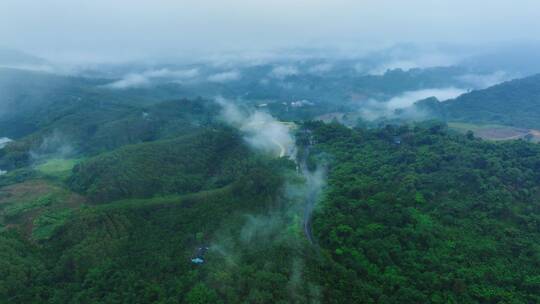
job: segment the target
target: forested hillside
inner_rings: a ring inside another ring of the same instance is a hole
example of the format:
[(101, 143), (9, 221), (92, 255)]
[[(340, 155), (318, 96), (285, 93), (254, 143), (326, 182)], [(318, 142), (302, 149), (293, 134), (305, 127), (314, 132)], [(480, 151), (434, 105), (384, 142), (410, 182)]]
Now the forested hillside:
[(57, 120), (62, 119), (69, 115), (77, 115), (87, 118), (92, 115), (96, 123), (108, 115), (107, 111), (124, 114), (134, 107), (141, 106), (148, 106), (164, 100), (176, 98), (183, 91), (178, 85), (168, 84), (147, 88), (128, 90), (111, 90), (104, 87), (111, 80), (100, 78), (92, 78), (77, 76), (67, 76), (47, 73), (4, 68), (0, 68), (0, 128), (4, 137), (19, 138), (45, 128), (50, 128)]
[(540, 1), (440, 0), (390, 1), (198, 0), (194, 1), (64, 0), (0, 0), (0, 304), (540, 304), (540, 39)]
[[(294, 162), (284, 159), (273, 159), (246, 148), (238, 134), (228, 129), (201, 131), (200, 135), (126, 146), (78, 163), (66, 182), (90, 200), (82, 205), (63, 206), (53, 200), (48, 206), (41, 198), (18, 212), (22, 219), (32, 218), (41, 209), (49, 218), (34, 221), (34, 227), (16, 226), (1, 233), (2, 258), (0, 300), (17, 303), (109, 303), (122, 302), (145, 303), (474, 303), (534, 303), (539, 301), (540, 221), (540, 146), (522, 141), (495, 143), (453, 133), (439, 123), (368, 130), (347, 128), (336, 123), (308, 122), (297, 132), (301, 150), (310, 149), (309, 168), (326, 163), (328, 171), (327, 187), (316, 209), (312, 223), (314, 243), (310, 245), (301, 227), (304, 204), (302, 193), (303, 178), (294, 172)], [(205, 246), (209, 247), (204, 264), (197, 265), (189, 261)], [(17, 220), (13, 203), (6, 199), (11, 214), (8, 220)]]
[(248, 150), (239, 136), (230, 130), (215, 130), (201, 131), (172, 140), (159, 141), (127, 146), (109, 153), (105, 153), (85, 161), (77, 165), (69, 182), (72, 188), (85, 194), (91, 200), (97, 202), (106, 202), (122, 198), (149, 197), (157, 194), (162, 195), (177, 193), (190, 193), (228, 185), (241, 175), (248, 167), (247, 160), (249, 156)]
[[(226, 280), (221, 272), (233, 255), (242, 255), (233, 248), (217, 249), (231, 242), (239, 242), (238, 248), (245, 247), (238, 236), (244, 227), (247, 214), (265, 214), (270, 210), (280, 208), (278, 203), (286, 172), (295, 172), (293, 163), (283, 159), (274, 159), (249, 151), (235, 130), (222, 129), (204, 131), (175, 139), (130, 146), (92, 158), (76, 166), (67, 184), (89, 199), (81, 205), (81, 198), (66, 205), (67, 196), (81, 197), (70, 192), (60, 180), (53, 180), (58, 186), (47, 185), (49, 177), (36, 173), (30, 176), (20, 175), (17, 170), (5, 182), (16, 183), (0, 192), (0, 245), (1, 251), (0, 302), (13, 303), (115, 303), (120, 302), (143, 303), (222, 303), (226, 292), (232, 297), (240, 297), (240, 285), (232, 290), (222, 289), (218, 294), (216, 282)], [(212, 246), (208, 265), (197, 266), (191, 262), (200, 247)], [(228, 274), (239, 276), (241, 269), (233, 266)], [(286, 298), (285, 284), (279, 291)], [(245, 277), (244, 284), (252, 281)]]
[(514, 126), (523, 128), (540, 129), (540, 75), (536, 75), (503, 83), (484, 90), (473, 91), (457, 98), (443, 103), (447, 113), (447, 117), (450, 121), (454, 121), (478, 123), (485, 123)]
[(105, 102), (101, 103), (89, 102), (74, 106), (64, 105), (59, 110), (51, 111), (55, 117), (48, 119), (41, 117), (42, 124), (38, 130), (8, 145), (0, 151), (0, 167), (10, 170), (31, 164), (33, 156), (40, 155), (71, 154), (66, 156), (72, 157), (78, 155), (93, 155), (127, 145), (176, 137), (194, 132), (203, 127), (212, 125), (216, 120), (218, 108), (214, 102), (200, 99), (191, 100), (181, 99), (161, 102), (149, 107), (137, 106), (128, 106)]
[[(540, 146), (523, 141), (491, 142), (449, 130), (444, 121), (505, 124), (529, 128), (539, 128), (535, 105), (538, 101), (538, 76), (508, 82), (443, 102), (431, 97), (417, 102), (414, 109), (428, 113), (442, 122), (413, 123), (396, 116), (394, 120), (381, 119), (365, 125), (370, 128), (350, 128), (337, 124), (308, 121), (319, 114), (359, 116), (352, 98), (390, 98), (406, 90), (456, 84), (461, 68), (393, 70), (381, 75), (353, 75), (341, 65), (323, 86), (321, 76), (285, 76), (288, 86), (279, 83), (191, 84), (153, 83), (150, 87), (110, 90), (106, 79), (57, 76), (33, 72), (10, 71), (0, 75), (0, 87), (4, 90), (0, 123), (3, 137), (0, 152), (0, 303), (484, 303), (534, 303), (540, 301), (540, 246)], [(191, 97), (202, 91), (255, 99), (232, 102), (234, 111), (227, 113), (225, 104), (202, 98), (173, 98), (187, 88)], [(287, 157), (277, 157), (259, 147), (275, 147), (283, 137), (297, 144), (283, 149)], [(276, 98), (308, 96), (311, 100), (262, 103), (256, 98)], [(246, 68), (253, 77), (271, 72), (270, 65)], [(27, 89), (21, 84), (31, 79)]]
[(444, 125), (436, 124), (426, 128), (414, 127), (389, 127), (379, 130), (351, 130), (337, 124), (325, 125), (317, 123), (309, 125), (313, 132), (319, 151), (329, 156), (331, 165), (327, 193), (315, 216), (313, 227), (320, 245), (333, 261), (347, 270), (348, 278), (327, 277), (326, 286), (333, 291), (340, 290), (342, 286), (352, 286), (338, 296), (348, 302), (375, 303), (535, 303), (540, 301), (540, 287), (539, 283), (540, 239), (540, 146), (520, 141), (500, 143), (491, 143), (469, 137), (448, 133)]

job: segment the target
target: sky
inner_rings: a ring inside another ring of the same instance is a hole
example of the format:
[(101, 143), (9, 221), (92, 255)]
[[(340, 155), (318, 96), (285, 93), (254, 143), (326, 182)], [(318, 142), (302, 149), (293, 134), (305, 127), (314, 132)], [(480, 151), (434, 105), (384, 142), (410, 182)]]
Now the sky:
[(303, 48), (323, 48), (362, 51), (398, 43), (437, 44), (470, 44), (513, 43), (539, 40), (537, 30), (540, 26), (540, 1), (535, 0), (353, 0), (100, 0), (0, 0), (0, 46), (22, 50), (58, 61), (88, 61), (127, 60), (143, 58), (192, 57), (221, 53), (250, 52), (267, 52), (280, 49)]

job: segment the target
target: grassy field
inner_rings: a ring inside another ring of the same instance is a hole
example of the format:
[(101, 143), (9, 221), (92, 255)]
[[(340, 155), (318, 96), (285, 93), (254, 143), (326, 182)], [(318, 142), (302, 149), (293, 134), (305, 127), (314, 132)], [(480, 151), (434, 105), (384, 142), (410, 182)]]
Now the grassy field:
[(44, 163), (37, 165), (35, 168), (38, 172), (44, 175), (62, 180), (67, 178), (71, 173), (71, 171), (76, 164), (82, 160), (79, 159), (50, 159)]
[(451, 129), (455, 129), (456, 130), (465, 132), (469, 131), (469, 130), (474, 132), (475, 131), (486, 129), (501, 128), (513, 128), (511, 127), (502, 125), (492, 124), (474, 124), (470, 123), (454, 122), (449, 122), (448, 125)]
[(536, 142), (540, 141), (540, 132), (536, 130), (533, 130), (502, 125), (492, 124), (478, 124), (455, 122), (449, 122), (448, 127), (462, 133), (466, 133), (467, 131), (471, 131), (478, 137), (489, 140), (510, 140), (530, 138), (528, 139), (532, 141)]

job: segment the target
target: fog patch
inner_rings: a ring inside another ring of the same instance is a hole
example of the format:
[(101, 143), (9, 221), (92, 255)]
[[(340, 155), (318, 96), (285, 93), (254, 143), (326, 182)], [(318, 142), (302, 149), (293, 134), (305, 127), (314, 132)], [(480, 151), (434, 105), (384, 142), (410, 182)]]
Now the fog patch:
[[(422, 119), (427, 113), (421, 112), (413, 106), (415, 102), (431, 97), (434, 97), (441, 101), (453, 99), (467, 92), (466, 90), (453, 87), (448, 88), (432, 89), (428, 89), (413, 91), (409, 91), (385, 101), (380, 101), (372, 99), (359, 103), (359, 113), (363, 120), (372, 121), (383, 117), (390, 118), (395, 118), (400, 115), (402, 118), (417, 119)], [(402, 110), (401, 113), (397, 113), (396, 110)]]
[(223, 121), (232, 126), (239, 129), (242, 133), (246, 142), (255, 149), (269, 153), (277, 153), (281, 157), (291, 154), (291, 151), (294, 146), (294, 139), (290, 132), (290, 128), (278, 121), (268, 113), (260, 111), (249, 111), (241, 109), (234, 104), (219, 96), (216, 101), (222, 108), (221, 113), (221, 117)]
[(56, 71), (57, 70), (53, 67), (49, 65), (41, 65), (21, 64), (0, 64), (0, 68), (5, 68), (23, 70), (35, 72), (55, 73)]
[(105, 85), (105, 87), (112, 89), (122, 89), (141, 88), (150, 86), (155, 80), (180, 82), (180, 83), (194, 79), (199, 76), (199, 70), (195, 68), (183, 70), (172, 70), (165, 68), (159, 69), (148, 70), (141, 73), (131, 73), (126, 75), (121, 79)]
[(140, 88), (142, 87), (149, 86), (150, 82), (148, 78), (143, 75), (139, 74), (128, 74), (122, 79), (106, 85), (107, 88), (116, 89)]
[(56, 158), (63, 159), (72, 157), (76, 153), (75, 148), (70, 143), (64, 135), (58, 131), (55, 131), (51, 134), (43, 138), (41, 144), (36, 148), (31, 149), (29, 152), (32, 162), (40, 162), (47, 159), (51, 159)]
[(436, 67), (447, 67), (452, 66), (460, 62), (457, 57), (438, 53), (428, 53), (426, 54), (422, 54), (416, 55), (412, 58), (407, 58), (410, 56), (406, 56), (403, 58), (395, 58), (387, 61), (375, 67), (368, 71), (368, 74), (380, 76), (384, 75), (387, 72), (393, 70), (400, 69), (404, 71), (408, 71), (414, 69), (422, 69)]
[(391, 99), (387, 103), (387, 107), (391, 110), (395, 110), (399, 108), (404, 108), (413, 105), (416, 101), (424, 99), (431, 97), (434, 97), (442, 101), (455, 98), (462, 94), (466, 93), (466, 90), (458, 88), (452, 87), (447, 88), (435, 89), (428, 89), (413, 91), (409, 91)]
[(273, 68), (269, 74), (270, 77), (278, 79), (283, 79), (288, 77), (297, 75), (299, 74), (299, 70), (296, 66), (288, 65), (283, 65), (281, 66), (277, 66)]
[(0, 140), (0, 150), (6, 147), (7, 145), (8, 144), (13, 141), (9, 138), (5, 137), (1, 137)]
[(211, 75), (207, 78), (208, 81), (218, 83), (224, 83), (234, 81), (241, 79), (241, 74), (239, 71), (233, 70), (234, 71), (230, 71), (218, 73)]
[[(281, 261), (288, 269), (288, 279), (287, 289), (291, 302), (306, 303), (319, 303), (321, 296), (321, 287), (307, 279), (304, 272), (306, 257), (313, 253), (304, 252), (318, 248), (311, 235), (311, 216), (326, 184), (326, 172), (325, 167), (321, 166), (314, 170), (309, 170), (306, 164), (309, 156), (310, 146), (304, 148), (302, 155), (298, 158), (295, 138), (289, 128), (264, 112), (243, 109), (219, 96), (215, 101), (222, 107), (221, 116), (225, 122), (241, 131), (244, 136), (244, 140), (253, 148), (268, 152), (274, 152), (277, 146), (291, 147), (295, 151), (292, 155), (297, 164), (297, 170), (290, 172), (286, 176), (284, 185), (269, 212), (265, 213), (237, 215), (244, 219), (238, 227), (239, 231), (234, 233), (226, 229), (220, 230), (214, 238), (210, 247), (212, 252), (223, 259), (222, 266), (237, 270), (245, 263), (249, 263), (246, 259), (260, 251), (271, 250), (275, 248), (287, 248), (289, 256), (287, 260)], [(273, 263), (267, 267), (275, 267)]]
[(274, 215), (246, 215), (246, 221), (240, 232), (240, 240), (244, 245), (248, 245), (252, 244), (256, 242), (267, 242), (272, 240), (277, 237), (277, 233), (281, 231), (281, 228), (286, 226), (285, 220), (279, 213)]
[(199, 69), (195, 68), (183, 70), (172, 70), (166, 68), (162, 69), (146, 71), (144, 75), (150, 78), (167, 78), (177, 80), (185, 80), (194, 78), (199, 76)]
[(474, 89), (484, 89), (501, 83), (512, 79), (513, 77), (509, 74), (503, 71), (499, 71), (489, 74), (469, 74), (463, 75), (458, 77), (458, 80), (462, 81), (467, 85)]
[(366, 67), (365, 63), (359, 62), (358, 62), (353, 65), (353, 70), (357, 73), (362, 73), (362, 74), (366, 72)]
[(331, 71), (334, 67), (332, 64), (328, 63), (322, 63), (313, 66), (308, 69), (308, 72), (312, 74), (316, 74), (317, 75), (326, 73)]

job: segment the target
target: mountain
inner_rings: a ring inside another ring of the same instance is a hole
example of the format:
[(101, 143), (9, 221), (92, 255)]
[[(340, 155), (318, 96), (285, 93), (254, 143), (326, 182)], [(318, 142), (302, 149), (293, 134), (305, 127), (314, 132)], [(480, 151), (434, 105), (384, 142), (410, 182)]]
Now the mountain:
[(0, 66), (36, 66), (48, 64), (46, 60), (29, 54), (27, 53), (12, 49), (4, 48), (0, 48)]
[(449, 132), (442, 123), (375, 129), (351, 129), (336, 123), (309, 122), (297, 132), (301, 155), (308, 151), (309, 168), (325, 163), (328, 174), (326, 187), (311, 220), (313, 244), (306, 239), (304, 202), (301, 198), (303, 181), (291, 160), (270, 158), (249, 149), (234, 130), (205, 130), (192, 136), (126, 146), (80, 161), (63, 181), (51, 179), (52, 167), (28, 169), (42, 172), (30, 178), (19, 175), (20, 179), (0, 189), (0, 249), (0, 300), (4, 302), (81, 303), (135, 302), (206, 303), (377, 303), (534, 303), (540, 300), (538, 277), (540, 198), (540, 146), (522, 141), (497, 144)]
[[(524, 141), (490, 142), (451, 130), (443, 121), (458, 121), (536, 126), (539, 76), (513, 81), (442, 102), (433, 97), (417, 101), (417, 114), (429, 113), (442, 122), (398, 123), (349, 128), (332, 119), (331, 123), (308, 120), (320, 112), (336, 118), (350, 108), (351, 91), (359, 98), (399, 96), (403, 91), (452, 84), (463, 71), (454, 68), (393, 70), (379, 76), (356, 76), (338, 72), (328, 77), (291, 75), (263, 84), (256, 78), (224, 84), (152, 82), (149, 86), (115, 89), (106, 86), (117, 79), (80, 77), (7, 69), (0, 69), (0, 104), (4, 105), (0, 118), (0, 138), (10, 137), (0, 149), (0, 303), (467, 303), (540, 303), (540, 204), (540, 145)], [(199, 94), (228, 93), (234, 100), (193, 97)], [(270, 66), (249, 67), (251, 74), (266, 75), (273, 70)], [(265, 151), (269, 145), (289, 154), (281, 157)], [(263, 102), (255, 96), (277, 100)], [(293, 147), (282, 147), (283, 139)], [(291, 99), (306, 96), (320, 99)]]
[(536, 269), (540, 255), (539, 241), (540, 195), (540, 145), (517, 140), (497, 144), (448, 132), (443, 124), (430, 124), (413, 127), (391, 127), (369, 130), (352, 130), (338, 124), (313, 123), (308, 126), (320, 155), (327, 155), (329, 171), (327, 191), (314, 216), (313, 229), (322, 252), (330, 258), (326, 265), (334, 265), (335, 272), (318, 271), (324, 286), (329, 286), (324, 303), (333, 298), (345, 303), (534, 303), (540, 300), (539, 278)]
[(482, 90), (473, 91), (469, 93), (461, 95), (455, 99), (443, 102), (444, 107), (449, 121), (469, 122), (476, 123), (497, 124), (535, 129), (540, 129), (540, 74), (510, 81)]

